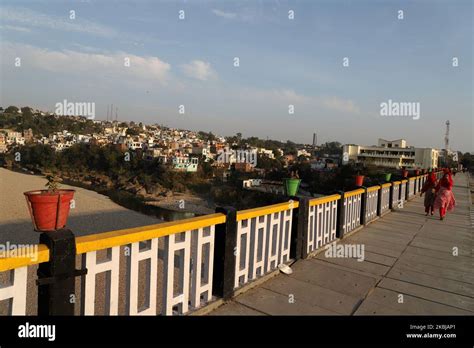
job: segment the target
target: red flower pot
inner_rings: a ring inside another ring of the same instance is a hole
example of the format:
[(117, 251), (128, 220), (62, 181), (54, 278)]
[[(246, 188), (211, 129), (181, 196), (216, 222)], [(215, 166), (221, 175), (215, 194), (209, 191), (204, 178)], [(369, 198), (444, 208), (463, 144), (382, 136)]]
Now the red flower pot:
[(59, 190), (55, 193), (51, 193), (46, 190), (39, 190), (35, 191), (24, 192), (34, 227), (35, 231), (54, 231), (65, 227), (70, 209), (70, 203), (74, 196), (75, 190)]
[(408, 170), (402, 170), (402, 177), (404, 178), (408, 177)]
[(419, 176), (420, 174), (420, 170), (415, 170), (415, 176)]
[(364, 176), (362, 175), (356, 175), (355, 178), (355, 185), (358, 186), (362, 186), (363, 184)]

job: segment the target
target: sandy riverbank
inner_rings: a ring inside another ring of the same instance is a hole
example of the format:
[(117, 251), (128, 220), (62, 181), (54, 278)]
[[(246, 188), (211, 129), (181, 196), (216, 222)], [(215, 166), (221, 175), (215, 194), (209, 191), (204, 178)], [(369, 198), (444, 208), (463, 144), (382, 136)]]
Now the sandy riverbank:
[[(154, 224), (162, 222), (160, 219), (129, 210), (111, 201), (108, 197), (86, 189), (62, 185), (62, 188), (75, 189), (75, 208), (71, 210), (68, 226), (77, 236)], [(33, 243), (38, 241), (39, 234), (33, 231), (32, 225), (23, 192), (31, 190), (43, 189), (47, 180), (42, 177), (14, 172), (0, 167), (0, 243), (8, 241), (18, 243)]]
[(178, 212), (188, 212), (193, 213), (199, 215), (211, 214), (215, 212), (215, 208), (203, 199), (196, 196), (190, 194), (180, 193), (174, 193), (173, 196), (160, 198), (154, 201), (147, 202), (148, 205), (150, 205), (170, 210)]

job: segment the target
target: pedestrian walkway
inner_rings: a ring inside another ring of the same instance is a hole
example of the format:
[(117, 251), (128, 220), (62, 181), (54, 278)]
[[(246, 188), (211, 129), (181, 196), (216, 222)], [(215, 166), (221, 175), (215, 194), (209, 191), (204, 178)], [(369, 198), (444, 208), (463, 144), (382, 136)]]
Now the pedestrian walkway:
[(304, 260), (299, 260), (291, 266), (293, 271), (291, 275), (280, 274), (260, 285), (242, 294), (213, 311), (210, 315), (426, 315), (474, 315), (474, 260), (471, 194), (467, 174), (458, 174), (454, 179), (453, 189), (457, 204), (455, 211), (448, 214), (446, 220), (440, 221), (438, 215), (424, 216), (423, 200), (418, 196), (406, 204), (403, 209), (391, 212), (350, 236), (343, 239), (340, 244), (360, 245), (364, 247), (364, 258), (362, 262), (354, 258), (326, 258), (324, 250), (314, 257)]

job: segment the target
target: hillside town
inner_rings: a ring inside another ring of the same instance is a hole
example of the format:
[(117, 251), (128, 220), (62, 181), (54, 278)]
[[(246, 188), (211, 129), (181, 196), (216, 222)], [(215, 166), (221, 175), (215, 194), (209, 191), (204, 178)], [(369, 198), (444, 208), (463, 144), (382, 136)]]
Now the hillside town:
[[(318, 145), (299, 145), (289, 151), (282, 148), (271, 149), (253, 146), (233, 137), (214, 136), (213, 134), (165, 127), (160, 125), (146, 125), (142, 123), (128, 122), (120, 122), (116, 120), (90, 120), (82, 116), (67, 116), (51, 114), (29, 108), (21, 108), (9, 107), (7, 110), (21, 116), (25, 109), (29, 109), (34, 118), (42, 117), (67, 118), (77, 123), (93, 122), (99, 131), (85, 134), (64, 130), (43, 134), (35, 134), (31, 128), (20, 131), (6, 128), (0, 129), (0, 153), (5, 153), (15, 146), (22, 146), (35, 143), (51, 146), (55, 151), (60, 152), (76, 144), (87, 144), (103, 146), (112, 144), (123, 152), (131, 151), (138, 152), (143, 160), (154, 160), (176, 171), (196, 172), (200, 163), (209, 162), (212, 166), (244, 172), (259, 172), (257, 165), (257, 158), (262, 156), (272, 160), (279, 158), (285, 167), (299, 160), (309, 161), (312, 168), (316, 170), (331, 169), (337, 167), (341, 160), (341, 154), (317, 156)], [(0, 113), (7, 112), (0, 107)]]

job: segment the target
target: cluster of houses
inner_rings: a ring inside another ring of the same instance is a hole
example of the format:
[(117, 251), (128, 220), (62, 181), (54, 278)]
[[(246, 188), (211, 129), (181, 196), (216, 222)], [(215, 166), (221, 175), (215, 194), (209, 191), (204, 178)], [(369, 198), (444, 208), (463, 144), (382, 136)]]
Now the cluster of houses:
[[(280, 157), (286, 166), (302, 158), (308, 160), (312, 168), (318, 170), (323, 170), (337, 165), (338, 159), (318, 158), (314, 156), (315, 147), (305, 147), (298, 149), (296, 154), (285, 154), (283, 150), (279, 149), (274, 150), (249, 146), (240, 150), (233, 150), (235, 144), (228, 143), (224, 137), (218, 136), (208, 142), (200, 138), (197, 132), (163, 127), (158, 125), (147, 125), (115, 121), (92, 120), (95, 124), (100, 126), (100, 132), (89, 134), (77, 134), (65, 130), (58, 132), (51, 133), (46, 137), (35, 133), (30, 129), (20, 132), (9, 129), (0, 129), (0, 153), (5, 153), (13, 146), (37, 143), (48, 145), (56, 151), (61, 151), (78, 143), (86, 143), (101, 146), (112, 144), (124, 152), (129, 151), (139, 152), (144, 160), (155, 160), (159, 163), (166, 165), (177, 171), (196, 172), (200, 162), (210, 162), (215, 167), (220, 167), (226, 170), (233, 169), (243, 172), (258, 172), (262, 170), (257, 168), (257, 158), (262, 155), (272, 159)], [(66, 116), (78, 122), (86, 122), (86, 118), (79, 116)], [(31, 110), (37, 116), (44, 116), (43, 112)]]
[[(217, 136), (213, 141), (206, 141), (199, 139), (198, 132), (161, 127), (157, 125), (138, 125), (114, 121), (106, 121), (94, 120), (93, 122), (101, 125), (101, 132), (92, 134), (77, 134), (64, 130), (60, 132), (51, 133), (47, 136), (35, 135), (31, 129), (20, 132), (9, 129), (0, 129), (0, 153), (4, 153), (14, 146), (35, 143), (48, 145), (56, 151), (61, 151), (78, 143), (86, 143), (101, 146), (112, 144), (124, 152), (129, 151), (139, 152), (144, 160), (155, 160), (159, 163), (166, 165), (177, 171), (196, 172), (198, 168), (200, 161), (211, 162), (213, 166), (221, 167), (225, 169), (233, 168), (238, 171), (247, 172), (258, 171), (257, 164), (257, 155), (264, 156), (274, 159), (275, 155), (273, 151), (265, 148), (254, 148), (250, 147), (240, 150), (232, 150), (233, 144), (229, 144), (224, 137)], [(283, 158), (289, 162), (295, 160), (296, 156), (288, 155)], [(284, 156), (283, 150), (277, 150), (277, 155)]]

